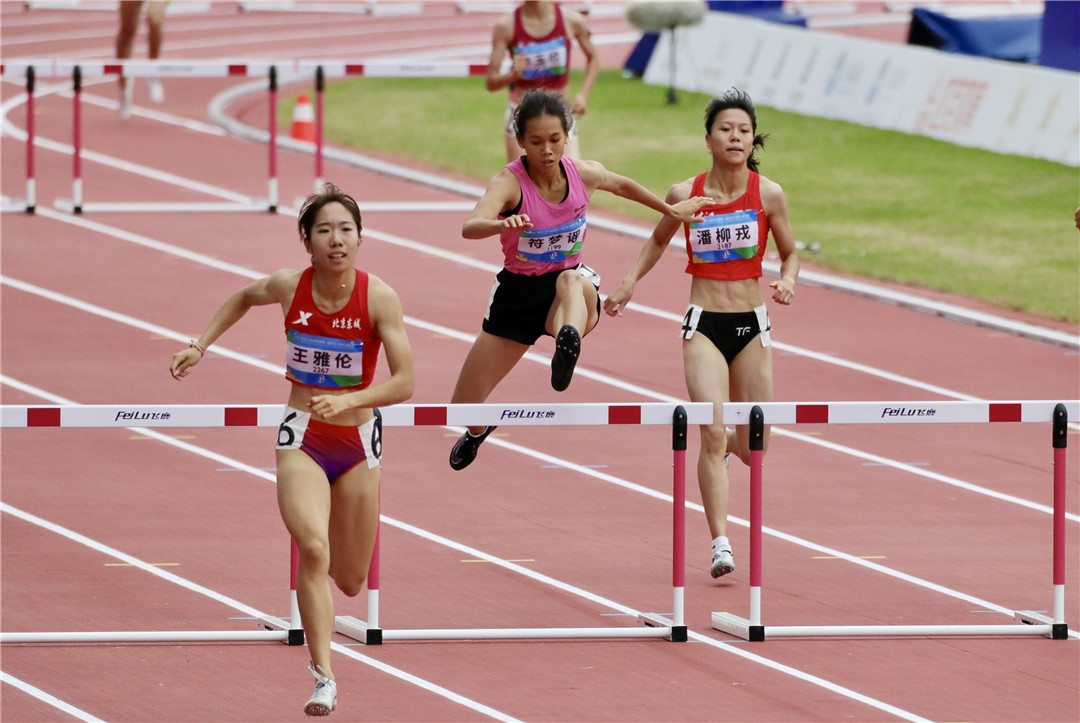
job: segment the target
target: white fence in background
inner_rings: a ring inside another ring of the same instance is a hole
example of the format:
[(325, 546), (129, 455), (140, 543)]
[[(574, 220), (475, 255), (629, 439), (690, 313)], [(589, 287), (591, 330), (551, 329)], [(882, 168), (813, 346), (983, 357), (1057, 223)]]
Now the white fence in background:
[[(674, 87), (716, 95), (733, 86), (750, 94), (755, 103), (801, 114), (843, 120), (874, 127), (928, 136), (953, 143), (1080, 166), (1080, 73), (947, 53), (920, 47), (882, 43), (777, 24), (726, 13), (710, 12), (701, 24), (677, 30)], [(671, 34), (663, 32), (644, 75), (646, 83), (665, 86), (670, 83)]]

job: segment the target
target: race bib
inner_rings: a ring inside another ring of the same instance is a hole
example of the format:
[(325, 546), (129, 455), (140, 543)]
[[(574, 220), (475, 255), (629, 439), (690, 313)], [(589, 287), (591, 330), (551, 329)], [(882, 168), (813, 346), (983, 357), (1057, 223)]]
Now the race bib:
[(539, 263), (560, 263), (573, 256), (580, 254), (586, 226), (586, 219), (584, 214), (573, 221), (556, 227), (542, 228), (533, 228), (523, 232), (519, 237), (517, 258), (523, 261)]
[(286, 359), (287, 377), (302, 384), (324, 388), (340, 388), (358, 386), (363, 383), (362, 368), (363, 341), (333, 338), (307, 334), (289, 329), (287, 335)]
[(689, 237), (691, 256), (693, 263), (713, 263), (752, 258), (756, 255), (759, 243), (759, 229), (756, 210), (744, 210), (731, 213), (708, 216), (700, 223), (690, 224)]
[(285, 415), (279, 426), (276, 449), (293, 450), (300, 449), (311, 417), (310, 413), (300, 411), (286, 406)]
[(556, 39), (545, 42), (525, 44), (514, 46), (514, 54), (522, 56), (526, 59), (526, 67), (523, 72), (525, 79), (532, 81), (544, 78), (551, 78), (563, 76), (567, 71), (568, 49), (567, 45), (562, 39)]

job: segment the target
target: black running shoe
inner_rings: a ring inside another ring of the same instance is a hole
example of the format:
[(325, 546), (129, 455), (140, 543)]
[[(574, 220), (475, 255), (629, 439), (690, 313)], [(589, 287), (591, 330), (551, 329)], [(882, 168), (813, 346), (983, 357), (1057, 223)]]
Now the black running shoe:
[(450, 466), (455, 470), (461, 470), (468, 466), (475, 458), (479, 447), (489, 434), (495, 430), (496, 426), (488, 426), (482, 434), (475, 436), (467, 430), (455, 444), (451, 451), (449, 458)]
[(556, 339), (556, 349), (551, 362), (551, 385), (557, 391), (564, 391), (570, 384), (580, 351), (581, 341), (577, 329), (568, 323), (561, 328)]

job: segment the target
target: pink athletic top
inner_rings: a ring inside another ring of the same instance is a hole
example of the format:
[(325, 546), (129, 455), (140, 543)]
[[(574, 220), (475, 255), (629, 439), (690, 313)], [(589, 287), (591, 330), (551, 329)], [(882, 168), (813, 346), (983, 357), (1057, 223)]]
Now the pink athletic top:
[(333, 314), (325, 314), (318, 309), (312, 297), (313, 266), (303, 272), (284, 323), (287, 340), (286, 355), (286, 376), (291, 382), (318, 388), (366, 388), (372, 381), (382, 340), (376, 335), (370, 320), (367, 302), (368, 294), (368, 274), (357, 269), (353, 293), (343, 309)]
[(551, 203), (539, 193), (525, 169), (522, 156), (506, 165), (518, 180), (521, 191), (521, 203), (516, 213), (528, 215), (534, 227), (524, 231), (504, 230), (501, 234), (505, 268), (511, 272), (532, 276), (574, 267), (580, 263), (582, 246), (586, 233), (586, 211), (590, 201), (573, 159), (564, 155), (560, 161), (568, 183), (568, 194), (560, 203)]
[(523, 55), (527, 61), (523, 80), (510, 87), (525, 90), (536, 88), (553, 89), (561, 89), (567, 86), (569, 80), (570, 52), (570, 42), (565, 29), (563, 14), (559, 6), (555, 5), (555, 23), (552, 31), (542, 37), (534, 37), (527, 32), (521, 22), (521, 7), (515, 8), (513, 35), (510, 48), (512, 55)]
[[(727, 204), (716, 204), (703, 207), (698, 213), (706, 217), (702, 223), (684, 224), (688, 257), (686, 272), (694, 276), (720, 280), (742, 280), (762, 277), (762, 258), (766, 248), (769, 230), (760, 196), (760, 175), (750, 170), (747, 190), (739, 199)], [(706, 174), (702, 172), (694, 181), (690, 197), (704, 196), (704, 185)]]

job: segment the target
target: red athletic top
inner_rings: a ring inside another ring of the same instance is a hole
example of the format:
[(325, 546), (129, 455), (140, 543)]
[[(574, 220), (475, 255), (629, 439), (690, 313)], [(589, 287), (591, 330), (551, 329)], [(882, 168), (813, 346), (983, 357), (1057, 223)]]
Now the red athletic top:
[[(701, 224), (684, 224), (688, 257), (686, 272), (694, 276), (720, 280), (742, 280), (762, 277), (762, 258), (766, 248), (769, 230), (760, 196), (760, 175), (750, 170), (747, 189), (743, 196), (731, 203), (705, 206), (699, 212), (705, 219)], [(704, 196), (705, 172), (694, 179), (691, 197)]]
[(313, 266), (303, 272), (284, 323), (287, 340), (286, 359), (286, 376), (291, 382), (318, 388), (366, 388), (372, 381), (381, 343), (371, 324), (367, 302), (368, 294), (368, 274), (357, 269), (353, 293), (344, 308), (334, 314), (325, 314), (318, 309), (312, 297)]
[(510, 87), (526, 90), (535, 88), (554, 89), (561, 89), (567, 86), (569, 80), (570, 52), (570, 42), (565, 29), (563, 14), (559, 6), (555, 5), (555, 23), (552, 31), (542, 37), (534, 37), (526, 31), (521, 21), (521, 6), (514, 10), (514, 26), (510, 49), (512, 55), (524, 55), (528, 61), (524, 74), (526, 78)]

